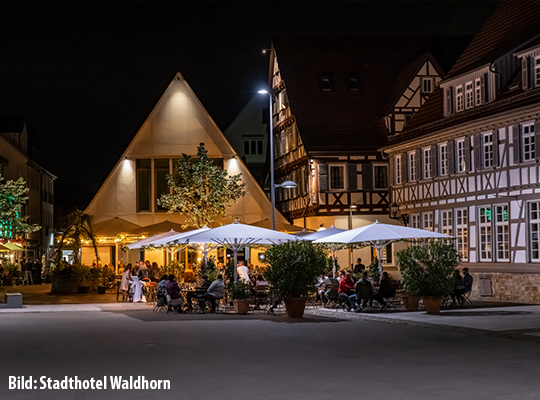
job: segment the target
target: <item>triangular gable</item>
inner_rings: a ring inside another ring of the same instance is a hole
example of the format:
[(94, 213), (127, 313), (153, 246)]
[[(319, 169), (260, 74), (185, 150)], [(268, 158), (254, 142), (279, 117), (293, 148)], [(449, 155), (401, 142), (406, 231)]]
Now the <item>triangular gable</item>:
[[(271, 212), (271, 203), (255, 180), (180, 73), (172, 81), (105, 181), (88, 207), (85, 212), (93, 215), (95, 223), (116, 217), (119, 217), (142, 226), (169, 220), (179, 223), (185, 223), (184, 218), (179, 213), (170, 214), (155, 211), (153, 203), (151, 212), (137, 212), (136, 159), (171, 159), (180, 158), (182, 154), (196, 155), (199, 144), (204, 142), (210, 158), (223, 158), (224, 167), (231, 175), (241, 173), (246, 186), (246, 195), (226, 211), (229, 217), (235, 217), (245, 223), (250, 223), (269, 216)], [(286, 222), (282, 214), (276, 213), (277, 219)], [(154, 184), (152, 184), (151, 202), (154, 203)], [(229, 223), (231, 218), (226, 218), (219, 222)]]

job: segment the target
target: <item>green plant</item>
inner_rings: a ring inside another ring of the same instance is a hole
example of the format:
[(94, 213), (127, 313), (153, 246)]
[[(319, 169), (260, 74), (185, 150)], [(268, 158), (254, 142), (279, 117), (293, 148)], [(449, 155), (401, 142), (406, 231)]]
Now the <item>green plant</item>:
[(180, 262), (176, 261), (171, 261), (168, 265), (164, 266), (160, 266), (159, 271), (160, 271), (159, 276), (160, 274), (159, 278), (164, 275), (168, 275), (173, 274), (177, 279), (179, 283), (183, 280), (184, 274), (186, 268), (184, 264)]
[[(378, 258), (374, 258), (371, 263), (367, 268), (368, 276), (372, 278), (374, 283), (375, 282), (379, 282), (380, 280), (380, 276), (379, 263)], [(360, 274), (361, 278), (362, 274)]]
[(13, 263), (9, 262), (5, 262), (2, 266), (4, 270), (4, 276), (8, 278), (10, 278), (14, 277), (18, 275), (18, 271), (17, 266)]
[(425, 243), (412, 246), (397, 253), (397, 262), (401, 271), (404, 290), (408, 295), (429, 296), (442, 296), (449, 295), (452, 290), (451, 276), (459, 261), (459, 256), (453, 244), (448, 244), (441, 241), (432, 240)]
[(114, 273), (107, 265), (103, 265), (105, 266), (100, 267), (99, 273), (99, 277), (100, 285), (103, 286), (107, 286), (114, 278)]
[(82, 286), (90, 276), (90, 267), (82, 264), (75, 264), (71, 269), (72, 273), (71, 274), (74, 280), (77, 284)]
[(324, 272), (328, 264), (326, 250), (309, 242), (301, 241), (296, 241), (270, 246), (266, 251), (265, 262), (268, 266), (265, 272), (265, 276), (267, 280), (272, 286), (274, 292), (285, 298), (307, 296), (313, 289), (317, 277)]
[(63, 233), (59, 241), (59, 247), (57, 253), (57, 261), (61, 261), (62, 250), (64, 246), (72, 244), (75, 248), (73, 256), (74, 258), (74, 264), (78, 264), (80, 252), (83, 240), (89, 241), (91, 243), (94, 250), (97, 263), (99, 259), (96, 236), (93, 230), (93, 217), (85, 212), (76, 209), (65, 217), (61, 224), (62, 226)]
[(215, 257), (213, 256), (209, 256), (206, 262), (204, 260), (199, 264), (197, 269), (199, 277), (205, 275), (209, 277), (212, 275), (215, 279), (216, 273), (216, 268)]
[(250, 296), (249, 291), (249, 285), (243, 281), (239, 281), (235, 282), (231, 281), (227, 284), (227, 289), (228, 295), (231, 300), (240, 299), (245, 299), (249, 297)]

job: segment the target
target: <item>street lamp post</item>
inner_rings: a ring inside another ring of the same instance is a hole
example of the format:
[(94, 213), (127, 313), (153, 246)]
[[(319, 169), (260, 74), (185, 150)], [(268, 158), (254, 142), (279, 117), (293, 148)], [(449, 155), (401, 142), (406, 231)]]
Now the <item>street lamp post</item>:
[(267, 94), (269, 98), (269, 136), (270, 158), (270, 194), (272, 206), (271, 215), (271, 229), (275, 231), (275, 189), (280, 187), (285, 188), (290, 188), (297, 187), (296, 183), (292, 181), (286, 181), (280, 184), (276, 185), (274, 179), (274, 165), (273, 132), (273, 111), (272, 113), (273, 105), (273, 94), (267, 90), (259, 90), (258, 93), (261, 94)]
[[(352, 228), (352, 215), (353, 211), (357, 209), (357, 205), (356, 204), (352, 204), (349, 209), (349, 214), (348, 229), (351, 230)], [(351, 267), (352, 269), (353, 265), (353, 259), (352, 252), (353, 254), (353, 249), (352, 244), (349, 249), (349, 264)]]

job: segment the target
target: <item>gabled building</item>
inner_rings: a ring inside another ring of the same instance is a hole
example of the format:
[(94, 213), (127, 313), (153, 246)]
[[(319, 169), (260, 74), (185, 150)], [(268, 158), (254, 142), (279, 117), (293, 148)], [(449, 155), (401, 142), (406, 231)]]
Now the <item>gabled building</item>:
[[(25, 180), (29, 190), (27, 203), (23, 212), (29, 217), (27, 223), (42, 226), (41, 230), (26, 235), (24, 243), (27, 250), (26, 256), (32, 259), (40, 259), (44, 255), (48, 258), (53, 245), (54, 199), (54, 182), (57, 177), (38, 164), (32, 155), (25, 118), (13, 117), (0, 117), (0, 174), (7, 180), (16, 180), (21, 177)], [(0, 230), (0, 239), (9, 240), (14, 240), (10, 233)], [(23, 256), (19, 253), (18, 257)]]
[(436, 230), (454, 236), (463, 267), (468, 266), (475, 279), (472, 296), (524, 302), (540, 302), (540, 28), (540, 3), (536, 1), (518, 0), (502, 2), (423, 107), (401, 133), (389, 138), (388, 144), (382, 148), (391, 160), (391, 199), (399, 206), (401, 214), (410, 226)]
[[(340, 228), (358, 227), (378, 220), (388, 222), (388, 160), (378, 149), (385, 143), (387, 136), (399, 133), (424, 103), (441, 79), (442, 71), (431, 54), (426, 52), (426, 45), (416, 38), (363, 38), (323, 38), (277, 39), (273, 42), (269, 72), (274, 101), (273, 120), (274, 162), (277, 183), (287, 180), (295, 181), (299, 187), (292, 189), (278, 189), (276, 193), (277, 207), (294, 224), (312, 229), (327, 228), (333, 225)], [(370, 250), (355, 251), (354, 257), (360, 256), (369, 264)], [(390, 252), (385, 262), (391, 263)], [(343, 266), (348, 264), (341, 260)]]
[[(187, 221), (180, 213), (167, 214), (167, 210), (159, 206), (157, 202), (161, 195), (169, 192), (165, 176), (172, 173), (176, 162), (184, 153), (196, 157), (198, 145), (203, 142), (210, 158), (232, 175), (240, 173), (245, 184), (246, 195), (233, 205), (227, 209), (227, 216), (218, 221), (216, 225), (229, 223), (236, 219), (241, 222), (249, 224), (271, 216), (271, 203), (238, 155), (205, 109), (180, 73), (178, 73), (171, 82), (161, 98), (120, 158), (115, 166), (85, 211), (93, 216), (95, 224), (116, 219), (143, 227), (166, 221), (183, 224)], [(125, 262), (139, 261), (139, 255), (120, 253), (118, 238), (111, 237), (102, 239), (99, 250), (102, 263), (115, 262), (121, 258)], [(91, 264), (93, 257), (92, 252), (83, 248), (83, 261)], [(277, 219), (282, 222), (287, 222), (278, 212)], [(163, 264), (162, 256), (154, 258), (158, 263)]]

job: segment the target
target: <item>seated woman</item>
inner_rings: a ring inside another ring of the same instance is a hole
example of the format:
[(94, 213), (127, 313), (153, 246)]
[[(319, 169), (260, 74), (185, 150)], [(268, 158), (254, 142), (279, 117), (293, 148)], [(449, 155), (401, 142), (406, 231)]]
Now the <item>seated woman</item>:
[(353, 306), (349, 300), (349, 296), (354, 295), (355, 293), (355, 286), (354, 282), (350, 273), (346, 273), (343, 271), (341, 271), (341, 278), (339, 283), (338, 292), (338, 296), (344, 299), (346, 308), (349, 312), (353, 307)]
[(168, 299), (168, 312), (175, 309), (178, 313), (182, 313), (182, 306), (183, 298), (180, 292), (180, 289), (177, 282), (174, 274), (169, 274), (168, 281), (165, 286), (166, 288)]
[(465, 287), (463, 278), (460, 273), (459, 270), (455, 269), (453, 274), (452, 279), (453, 290), (451, 294), (452, 302), (452, 306), (456, 305), (456, 298), (458, 299), (458, 303), (461, 303), (463, 296), (465, 292)]

